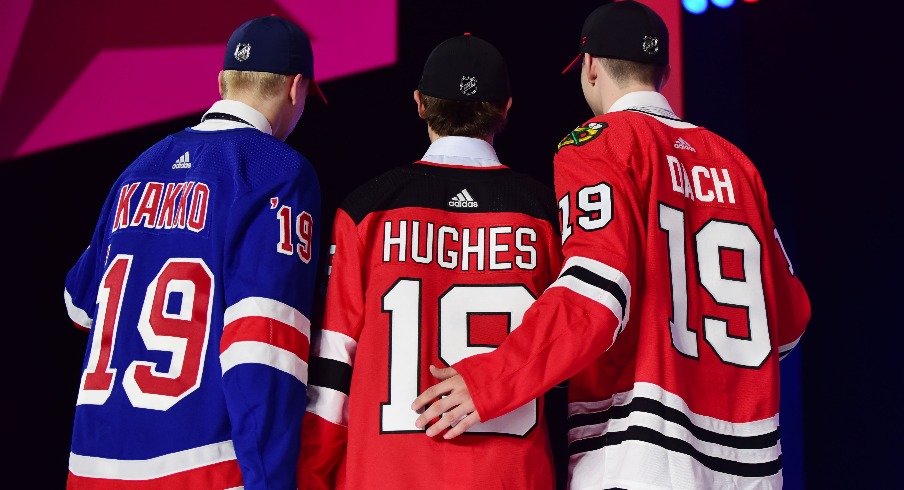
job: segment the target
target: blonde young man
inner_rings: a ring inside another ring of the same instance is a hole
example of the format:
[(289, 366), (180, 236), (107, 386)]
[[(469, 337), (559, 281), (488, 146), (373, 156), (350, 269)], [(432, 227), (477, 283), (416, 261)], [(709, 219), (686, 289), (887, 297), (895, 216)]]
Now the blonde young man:
[(196, 488), (295, 489), (301, 420), (306, 402), (309, 320), (317, 260), (320, 193), (316, 174), (306, 159), (283, 142), (300, 120), (308, 93), (314, 91), (312, 46), (299, 26), (278, 17), (262, 17), (245, 22), (230, 36), (219, 81), (222, 100), (214, 103), (198, 125), (168, 136), (144, 152), (120, 175), (104, 204), (90, 245), (66, 278), (66, 304), (72, 320), (90, 333), (77, 400), (69, 468), (68, 488)]

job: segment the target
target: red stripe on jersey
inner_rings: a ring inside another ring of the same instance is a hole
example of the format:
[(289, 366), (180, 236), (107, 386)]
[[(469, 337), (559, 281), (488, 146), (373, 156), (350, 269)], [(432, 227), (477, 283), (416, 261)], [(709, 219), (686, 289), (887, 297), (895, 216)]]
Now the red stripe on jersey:
[(302, 333), (288, 324), (264, 317), (243, 317), (226, 326), (220, 344), (220, 353), (224, 352), (233, 343), (243, 341), (250, 341), (266, 343), (293, 353), (307, 363), (309, 358), (309, 339)]
[(243, 486), (242, 475), (236, 459), (222, 462), (162, 477), (148, 480), (128, 480), (95, 478), (79, 476), (69, 472), (67, 484), (67, 490), (108, 490), (112, 489), (137, 490), (155, 490), (163, 488), (212, 488), (225, 489)]

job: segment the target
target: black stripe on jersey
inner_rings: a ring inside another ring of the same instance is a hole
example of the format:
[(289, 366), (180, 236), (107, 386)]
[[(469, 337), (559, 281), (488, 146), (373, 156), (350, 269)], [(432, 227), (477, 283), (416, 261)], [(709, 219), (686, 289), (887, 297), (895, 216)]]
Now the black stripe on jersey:
[[(397, 167), (369, 181), (351, 193), (340, 206), (357, 225), (373, 212), (411, 207), (430, 208), (452, 213), (471, 213), (510, 212), (522, 214), (546, 221), (551, 225), (552, 229), (558, 231), (558, 214), (557, 201), (552, 190), (527, 175), (504, 168), (495, 170), (467, 169), (418, 164), (410, 164), (404, 167)], [(468, 190), (478, 207), (449, 207), (450, 199), (464, 189)]]
[(641, 113), (652, 116), (671, 120), (680, 122), (684, 122), (683, 120), (677, 117), (670, 116), (663, 113), (659, 113), (651, 111), (643, 110), (639, 108), (629, 108), (628, 111)]
[(253, 125), (244, 119), (234, 115), (225, 113), (215, 112), (209, 112), (202, 117), (202, 122), (213, 119), (226, 120), (241, 123), (253, 127)]
[(595, 273), (581, 266), (573, 265), (561, 273), (560, 276), (570, 275), (586, 283), (610, 293), (620, 304), (622, 308), (622, 321), (627, 311), (627, 298), (625, 293), (618, 284)]
[(600, 449), (604, 447), (617, 445), (630, 440), (641, 441), (656, 445), (671, 451), (686, 454), (713, 471), (745, 477), (765, 477), (775, 475), (782, 469), (781, 456), (771, 461), (760, 463), (743, 463), (710, 456), (699, 451), (689, 443), (683, 440), (666, 436), (652, 429), (639, 426), (633, 426), (623, 431), (611, 432), (598, 436), (576, 441), (570, 444), (569, 451), (571, 455)]
[(347, 394), (349, 394), (352, 369), (350, 365), (333, 359), (317, 357), (312, 357), (309, 371), (309, 384), (332, 389)]
[(779, 441), (779, 434), (778, 430), (755, 436), (737, 436), (718, 433), (700, 427), (694, 424), (687, 415), (679, 410), (665, 405), (659, 401), (647, 398), (635, 398), (626, 405), (613, 406), (604, 411), (599, 412), (570, 415), (567, 422), (569, 429), (584, 426), (601, 424), (613, 419), (622, 419), (634, 412), (644, 412), (654, 414), (665, 420), (679, 425), (685, 428), (698, 440), (723, 446), (739, 449), (763, 449), (775, 446)]

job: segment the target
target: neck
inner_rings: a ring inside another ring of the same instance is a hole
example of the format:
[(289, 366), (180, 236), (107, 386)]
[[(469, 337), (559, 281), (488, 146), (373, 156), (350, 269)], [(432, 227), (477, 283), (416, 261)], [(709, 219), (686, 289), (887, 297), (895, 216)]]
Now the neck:
[[(438, 135), (428, 124), (428, 136), (431, 143), (435, 142), (438, 139), (446, 135)], [(494, 136), (492, 134), (482, 138), (476, 138), (481, 139), (487, 142), (492, 145), (494, 140)]]
[(281, 109), (275, 98), (261, 99), (257, 97), (244, 94), (229, 95), (228, 100), (234, 100), (245, 104), (258, 111), (266, 118), (270, 125), (274, 135), (282, 134), (283, 131), (280, 114), (281, 114)]
[(651, 85), (636, 83), (632, 83), (621, 87), (613, 84), (612, 90), (604, 91), (602, 95), (603, 109), (603, 114), (608, 113), (612, 105), (623, 96), (630, 93), (642, 91), (657, 91), (657, 89)]

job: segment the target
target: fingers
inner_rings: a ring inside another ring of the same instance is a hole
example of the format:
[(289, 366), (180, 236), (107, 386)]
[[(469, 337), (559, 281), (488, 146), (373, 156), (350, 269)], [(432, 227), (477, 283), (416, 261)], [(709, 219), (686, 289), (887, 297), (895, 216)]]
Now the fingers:
[(424, 407), (431, 403), (433, 400), (451, 392), (453, 387), (452, 383), (448, 381), (443, 381), (427, 389), (416, 398), (410, 407), (416, 412), (421, 413), (424, 409)]
[(454, 376), (458, 374), (456, 370), (452, 367), (444, 368), (437, 368), (431, 365), (430, 364), (429, 369), (432, 375), (436, 378), (441, 380), (445, 380)]
[(438, 420), (429, 427), (427, 429), (426, 433), (428, 437), (432, 437), (440, 433), (444, 430), (452, 426), (452, 423), (458, 421), (452, 418), (451, 412), (447, 412), (442, 414)]
[(427, 428), (426, 433), (427, 437), (432, 437), (442, 432), (444, 429), (455, 426), (471, 412), (461, 405), (459, 405), (443, 413), (440, 420)]
[(416, 419), (415, 424), (419, 429), (426, 427), (429, 422), (435, 418), (440, 417), (442, 414), (451, 410), (460, 404), (461, 400), (461, 395), (452, 394), (434, 402)]
[(469, 414), (451, 428), (443, 437), (447, 440), (452, 439), (460, 435), (476, 424), (480, 422), (480, 418), (476, 411)]

